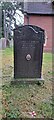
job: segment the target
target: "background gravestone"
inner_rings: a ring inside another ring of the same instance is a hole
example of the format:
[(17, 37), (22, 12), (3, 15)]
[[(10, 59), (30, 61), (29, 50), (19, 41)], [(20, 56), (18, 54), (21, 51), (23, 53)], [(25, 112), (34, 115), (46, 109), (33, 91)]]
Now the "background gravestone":
[(1, 50), (6, 48), (6, 39), (5, 38), (1, 38), (0, 41), (0, 50)]
[(26, 26), (18, 27), (15, 29), (14, 30), (14, 78), (41, 78), (42, 65), (43, 49), (43, 45), (45, 41), (44, 36), (44, 30), (36, 26), (28, 25), (24, 25)]

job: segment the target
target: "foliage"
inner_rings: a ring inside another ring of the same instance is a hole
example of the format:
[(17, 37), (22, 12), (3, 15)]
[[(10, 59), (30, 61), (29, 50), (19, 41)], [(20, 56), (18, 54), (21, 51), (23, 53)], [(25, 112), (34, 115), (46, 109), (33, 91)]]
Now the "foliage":
[[(21, 12), (23, 15), (23, 2), (17, 2), (19, 1), (15, 2), (1, 2), (2, 10), (2, 25), (3, 29), (2, 27), (3, 32), (3, 36), (6, 38), (9, 38), (11, 41), (11, 31), (13, 31), (12, 23), (13, 25), (14, 23), (14, 27), (15, 27), (17, 23), (16, 22), (16, 16), (15, 18), (16, 10), (22, 11)], [(20, 20), (22, 16), (18, 13), (18, 15), (20, 16)], [(20, 22), (19, 20), (19, 24), (22, 24)]]

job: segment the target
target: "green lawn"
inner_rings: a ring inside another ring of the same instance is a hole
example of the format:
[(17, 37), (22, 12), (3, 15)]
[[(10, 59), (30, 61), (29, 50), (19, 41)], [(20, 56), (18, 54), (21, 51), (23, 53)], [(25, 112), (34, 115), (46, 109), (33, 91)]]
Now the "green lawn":
[(4, 119), (5, 117), (10, 118), (20, 118), (18, 117), (27, 118), (32, 118), (32, 117), (29, 113), (30, 112), (35, 111), (36, 115), (37, 116), (32, 116), (36, 118), (48, 118), (46, 117), (51, 118), (53, 116), (52, 105), (53, 105), (52, 98), (52, 54), (50, 53), (44, 53), (43, 56), (43, 63), (42, 72), (44, 80), (44, 84), (41, 86), (40, 84), (39, 86), (36, 84), (30, 85), (32, 84), (25, 84), (11, 85), (11, 81), (13, 80), (13, 71), (14, 67), (13, 62), (14, 61), (13, 58), (13, 48), (8, 48), (5, 50), (3, 50), (2, 59), (2, 71), (3, 75), (2, 82), (2, 104), (3, 106), (2, 113), (1, 113)]

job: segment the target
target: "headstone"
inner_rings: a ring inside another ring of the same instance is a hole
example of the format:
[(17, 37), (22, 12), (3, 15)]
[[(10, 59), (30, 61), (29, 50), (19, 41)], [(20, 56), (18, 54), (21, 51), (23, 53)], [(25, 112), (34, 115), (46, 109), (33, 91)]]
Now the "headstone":
[(1, 38), (0, 41), (0, 49), (5, 49), (6, 47), (6, 39), (5, 38)]
[(2, 50), (2, 40), (0, 38), (0, 50)]
[(44, 30), (36, 26), (28, 25), (24, 25), (26, 26), (19, 27), (14, 30), (14, 78), (41, 78), (42, 66), (43, 48), (43, 45), (45, 40), (44, 37)]
[(10, 47), (13, 47), (13, 39), (11, 39), (10, 42)]

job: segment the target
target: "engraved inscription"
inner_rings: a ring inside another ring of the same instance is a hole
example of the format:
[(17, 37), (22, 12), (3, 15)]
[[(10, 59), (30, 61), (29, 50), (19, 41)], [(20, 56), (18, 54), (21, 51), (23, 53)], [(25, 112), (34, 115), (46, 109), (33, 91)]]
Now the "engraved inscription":
[(27, 47), (26, 48), (30, 47), (35, 48), (35, 45), (39, 43), (39, 41), (31, 41), (27, 42), (25, 41), (21, 41), (21, 47), (23, 48)]

